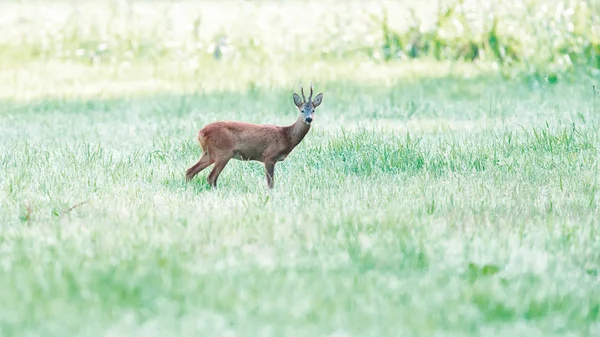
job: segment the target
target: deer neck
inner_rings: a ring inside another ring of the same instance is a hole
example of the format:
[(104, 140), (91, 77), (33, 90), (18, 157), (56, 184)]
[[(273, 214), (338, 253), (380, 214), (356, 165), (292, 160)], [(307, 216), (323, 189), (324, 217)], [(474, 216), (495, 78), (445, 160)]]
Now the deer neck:
[(301, 114), (293, 125), (287, 127), (288, 136), (293, 147), (297, 146), (303, 139), (306, 135), (310, 129), (311, 125), (304, 122)]

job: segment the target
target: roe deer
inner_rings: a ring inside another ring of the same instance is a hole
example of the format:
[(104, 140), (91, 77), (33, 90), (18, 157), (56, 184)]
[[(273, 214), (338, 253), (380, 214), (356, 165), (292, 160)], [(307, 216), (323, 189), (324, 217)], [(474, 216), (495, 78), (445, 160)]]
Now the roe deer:
[(201, 159), (186, 171), (186, 181), (190, 180), (201, 171), (214, 163), (214, 167), (208, 176), (208, 181), (211, 188), (216, 188), (219, 175), (230, 159), (249, 161), (256, 161), (264, 163), (268, 189), (274, 188), (274, 169), (276, 162), (284, 160), (288, 155), (303, 139), (310, 129), (315, 110), (322, 102), (323, 94), (319, 93), (312, 101), (313, 85), (311, 81), (310, 88), (310, 94), (307, 101), (301, 84), (302, 100), (297, 93), (293, 93), (293, 100), (300, 114), (295, 123), (289, 126), (261, 125), (241, 122), (225, 121), (214, 122), (207, 125), (199, 131), (197, 137), (203, 152)]

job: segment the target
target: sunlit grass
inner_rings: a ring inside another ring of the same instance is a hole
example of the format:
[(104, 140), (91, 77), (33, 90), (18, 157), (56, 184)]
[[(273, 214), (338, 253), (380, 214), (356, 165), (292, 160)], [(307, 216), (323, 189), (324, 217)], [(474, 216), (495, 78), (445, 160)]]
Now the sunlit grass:
[[(28, 103), (21, 99), (5, 100), (2, 113), (0, 169), (2, 261), (2, 300), (2, 328), (5, 335), (40, 334), (186, 335), (235, 331), (245, 335), (268, 331), (284, 334), (324, 335), (336, 331), (356, 335), (432, 334), (443, 331), (480, 335), (492, 330), (502, 334), (576, 332), (592, 331), (598, 318), (599, 294), (597, 290), (598, 256), (598, 133), (591, 97), (574, 86), (549, 87), (551, 95), (523, 84), (502, 83), (496, 79), (451, 77), (373, 82), (326, 75), (315, 86), (326, 95), (312, 131), (287, 160), (276, 167), (276, 190), (268, 191), (261, 164), (234, 161), (227, 166), (220, 179), (220, 189), (211, 192), (206, 182), (207, 170), (186, 185), (183, 172), (201, 156), (194, 136), (198, 128), (212, 120), (229, 119), (287, 124), (296, 118), (290, 95), (295, 87), (272, 82), (244, 91), (233, 74), (216, 69), (220, 82), (230, 82), (235, 91), (188, 91), (140, 96), (130, 93), (125, 98), (95, 99), (66, 91), (58, 98), (52, 96), (52, 86), (40, 85), (45, 97)], [(339, 63), (327, 69), (345, 69)]]

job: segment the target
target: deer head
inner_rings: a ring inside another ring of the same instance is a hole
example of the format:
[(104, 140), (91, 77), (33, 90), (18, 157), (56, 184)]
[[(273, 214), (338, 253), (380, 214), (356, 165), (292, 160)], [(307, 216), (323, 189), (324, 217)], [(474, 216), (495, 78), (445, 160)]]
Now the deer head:
[(302, 96), (302, 100), (299, 95), (294, 92), (293, 97), (294, 102), (298, 109), (302, 117), (303, 122), (308, 125), (313, 121), (315, 109), (322, 103), (323, 93), (319, 93), (312, 101), (313, 91), (313, 84), (311, 81), (310, 88), (310, 92), (309, 96), (307, 100), (304, 94), (302, 85), (300, 85), (300, 89)]

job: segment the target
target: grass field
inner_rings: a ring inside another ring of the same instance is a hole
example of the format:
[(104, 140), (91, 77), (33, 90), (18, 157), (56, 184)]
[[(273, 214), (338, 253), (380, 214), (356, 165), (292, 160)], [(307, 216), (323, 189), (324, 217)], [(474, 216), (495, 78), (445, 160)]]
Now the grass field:
[[(95, 37), (74, 34), (68, 3), (10, 3), (0, 4), (4, 22), (22, 22), (0, 26), (0, 325), (1, 336), (565, 336), (600, 336), (600, 291), (599, 132), (600, 97), (591, 91), (597, 71), (567, 72), (556, 84), (528, 76), (506, 79), (494, 64), (420, 58), (387, 62), (362, 55), (333, 55), (310, 49), (304, 57), (277, 58), (277, 50), (303, 48), (302, 43), (342, 46), (362, 39), (320, 38), (314, 25), (283, 21), (253, 26), (244, 12), (290, 15), (300, 10), (299, 2), (267, 3), (263, 12), (258, 4), (194, 4), (209, 14), (202, 16), (202, 50), (183, 62), (193, 51), (149, 57), (142, 48), (128, 55), (116, 41), (113, 57), (83, 60), (77, 50)], [(275, 189), (267, 190), (262, 164), (233, 161), (222, 171), (217, 191), (207, 187), (208, 169), (186, 184), (184, 171), (202, 155), (195, 135), (202, 126), (215, 120), (238, 120), (257, 123), (292, 124), (298, 115), (291, 94), (312, 80), (324, 99), (309, 134), (287, 159), (275, 167)], [(210, 35), (245, 31), (269, 42), (254, 51), (243, 48), (216, 59)], [(165, 7), (191, 14), (181, 24), (193, 22), (192, 9), (159, 2), (142, 8), (157, 17)], [(135, 42), (144, 29), (116, 17), (122, 26), (108, 26)], [(56, 41), (44, 44), (41, 22), (47, 22), (48, 36), (68, 36), (59, 55)], [(110, 4), (81, 8), (83, 15), (110, 13)], [(335, 1), (323, 6), (310, 1), (308, 10), (335, 13)], [(288, 35), (295, 24), (307, 29), (311, 35)], [(360, 2), (346, 5), (360, 12)], [(339, 11), (341, 18), (359, 14)], [(215, 13), (229, 12), (222, 22)], [(417, 9), (426, 18), (426, 5)]]

